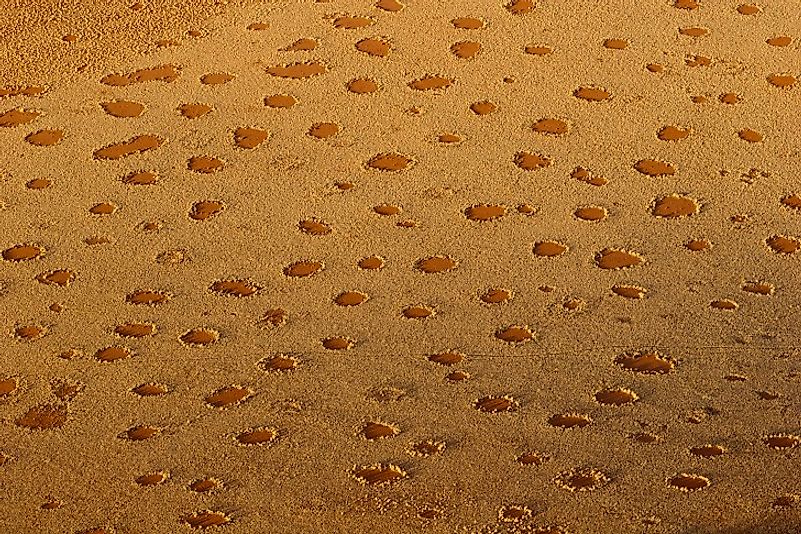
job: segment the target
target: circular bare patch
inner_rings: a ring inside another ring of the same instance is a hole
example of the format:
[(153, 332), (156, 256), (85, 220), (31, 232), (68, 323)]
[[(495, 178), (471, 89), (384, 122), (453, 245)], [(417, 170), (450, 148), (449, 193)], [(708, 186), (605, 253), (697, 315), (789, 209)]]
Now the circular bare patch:
[(253, 391), (249, 388), (238, 386), (226, 386), (215, 391), (204, 399), (206, 404), (212, 407), (219, 408), (224, 408), (230, 406), (239, 404), (253, 395)]
[(516, 410), (518, 406), (518, 402), (511, 397), (505, 395), (503, 396), (489, 396), (480, 398), (473, 402), (473, 406), (478, 410), (487, 413), (491, 413), (512, 412)]
[(723, 446), (717, 445), (708, 444), (706, 445), (698, 446), (690, 448), (691, 454), (704, 458), (711, 458), (723, 455), (726, 452)]
[(128, 338), (141, 338), (151, 336), (156, 333), (156, 325), (152, 323), (147, 323), (129, 322), (116, 325), (114, 328), (114, 333), (121, 337)]
[(187, 331), (179, 338), (182, 344), (189, 347), (206, 347), (219, 340), (219, 332), (215, 330), (206, 328), (196, 328)]
[(675, 174), (675, 168), (669, 163), (652, 159), (643, 159), (635, 163), (634, 168), (639, 172), (646, 175), (655, 177), (660, 176), (669, 176)]
[(563, 414), (555, 414), (548, 418), (547, 422), (552, 426), (565, 429), (582, 428), (591, 424), (592, 420), (588, 415), (573, 413), (565, 413)]
[(782, 235), (774, 235), (767, 238), (764, 242), (776, 253), (783, 254), (787, 254), (787, 255), (796, 253), (801, 247), (801, 241), (799, 238)]
[(99, 361), (107, 363), (114, 362), (132, 357), (133, 353), (128, 347), (113, 345), (100, 349), (95, 353), (94, 357)]
[(390, 152), (377, 154), (368, 160), (366, 164), (368, 168), (380, 171), (393, 172), (405, 170), (414, 162), (410, 157), (397, 153), (391, 153)]
[(668, 218), (678, 218), (693, 215), (699, 213), (699, 205), (697, 201), (687, 196), (676, 194), (672, 194), (655, 199), (651, 207), (651, 214), (657, 217)]
[(669, 478), (667, 482), (669, 487), (687, 492), (703, 489), (710, 485), (709, 479), (701, 475), (684, 473), (680, 473)]
[(632, 353), (628, 353), (618, 356), (614, 362), (623, 368), (634, 372), (646, 374), (667, 374), (675, 368), (675, 363), (671, 358), (662, 355), (654, 351), (645, 351)]
[(353, 477), (357, 479), (360, 483), (370, 485), (381, 485), (393, 483), (408, 477), (408, 475), (401, 467), (391, 464), (374, 464), (366, 466), (356, 466), (350, 472)]
[(126, 302), (133, 304), (140, 305), (156, 306), (168, 302), (172, 296), (170, 293), (164, 291), (150, 290), (138, 290), (131, 293), (126, 296)]
[(640, 265), (644, 260), (638, 253), (621, 249), (609, 248), (605, 248), (597, 253), (595, 258), (596, 264), (599, 268), (613, 270), (624, 269)]
[(282, 373), (296, 369), (299, 364), (299, 360), (296, 356), (287, 354), (279, 354), (264, 358), (258, 362), (258, 366), (263, 370), (267, 372), (278, 373)]
[(576, 98), (591, 102), (599, 102), (607, 100), (611, 97), (611, 93), (603, 88), (595, 86), (581, 86), (573, 91), (573, 96)]
[(438, 255), (432, 256), (418, 260), (415, 264), (416, 269), (422, 272), (431, 274), (432, 273), (439, 273), (451, 271), (457, 267), (458, 263), (457, 261), (447, 256)]
[(470, 220), (475, 221), (490, 221), (502, 217), (506, 212), (506, 206), (498, 204), (478, 204), (467, 207), (464, 211), (465, 216)]
[(183, 517), (182, 521), (194, 529), (204, 529), (212, 527), (222, 526), (231, 523), (231, 519), (223, 512), (208, 510), (199, 510)]
[(251, 446), (256, 445), (258, 446), (270, 444), (276, 440), (278, 434), (276, 430), (272, 428), (263, 427), (259, 427), (239, 433), (235, 438), (238, 443), (245, 446)]
[(801, 437), (790, 434), (771, 434), (762, 438), (767, 446), (776, 450), (782, 450), (796, 448), (801, 444)]
[(307, 277), (315, 274), (323, 270), (324, 266), (322, 261), (303, 260), (292, 263), (283, 269), (283, 274), (288, 277)]
[(30, 244), (18, 244), (6, 249), (2, 251), (2, 258), (7, 261), (17, 262), (28, 261), (41, 257), (44, 252), (44, 248), (38, 245)]
[(359, 432), (362, 436), (362, 437), (368, 441), (374, 441), (385, 438), (396, 436), (400, 431), (400, 430), (397, 426), (385, 423), (377, 422), (367, 422)]
[(572, 470), (561, 472), (553, 481), (561, 488), (571, 491), (592, 491), (598, 489), (612, 480), (603, 472), (599, 470), (591, 468), (578, 468)]
[(240, 298), (254, 295), (261, 289), (259, 287), (249, 280), (239, 279), (231, 279), (227, 280), (219, 280), (215, 281), (210, 285), (209, 290), (220, 295), (227, 296), (231, 296)]
[(15, 421), (15, 425), (33, 430), (49, 430), (62, 427), (66, 423), (68, 414), (66, 404), (54, 404), (40, 404), (32, 407), (24, 414)]
[(547, 240), (545, 241), (540, 241), (535, 243), (533, 250), (534, 255), (538, 257), (548, 257), (548, 258), (560, 256), (567, 252), (570, 248), (566, 245), (557, 241)]
[(609, 406), (620, 406), (633, 404), (639, 399), (638, 395), (632, 390), (625, 388), (615, 388), (611, 389), (608, 389), (597, 392), (594, 397), (599, 404)]
[(533, 339), (534, 335), (529, 326), (525, 325), (509, 325), (509, 326), (496, 330), (495, 335), (496, 338), (505, 342), (515, 344), (521, 344)]

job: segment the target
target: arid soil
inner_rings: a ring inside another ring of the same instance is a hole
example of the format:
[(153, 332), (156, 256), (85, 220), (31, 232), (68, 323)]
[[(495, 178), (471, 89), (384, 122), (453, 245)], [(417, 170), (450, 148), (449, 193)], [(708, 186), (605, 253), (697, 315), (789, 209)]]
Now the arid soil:
[(801, 13), (795, 1), (659, 0), (610, 2), (569, 0), (444, 2), (434, 0), (25, 2), (5, 0), (0, 10), (0, 333), (0, 531), (12, 533), (512, 533), (785, 534), (801, 532), (801, 342), (801, 112)]

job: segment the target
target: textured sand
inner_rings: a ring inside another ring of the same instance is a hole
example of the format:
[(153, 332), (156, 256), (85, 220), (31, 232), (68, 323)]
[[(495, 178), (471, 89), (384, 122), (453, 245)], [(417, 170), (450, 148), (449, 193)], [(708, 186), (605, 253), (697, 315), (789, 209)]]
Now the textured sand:
[(88, 2), (4, 2), (0, 82), (0, 531), (16, 533), (171, 533), (175, 532), (280, 533), (791, 533), (801, 531), (799, 281), (801, 277), (801, 87), (801, 13), (793, 0), (744, 4), (727, 0), (475, 2), (400, 1)]

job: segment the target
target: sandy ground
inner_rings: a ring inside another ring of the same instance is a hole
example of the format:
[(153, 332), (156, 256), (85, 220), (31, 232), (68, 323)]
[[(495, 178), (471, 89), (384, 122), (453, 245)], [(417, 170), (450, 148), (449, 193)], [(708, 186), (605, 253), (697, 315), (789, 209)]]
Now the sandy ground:
[(433, 0), (224, 2), (1, 2), (0, 93), (0, 531), (18, 533), (333, 533), (791, 533), (801, 531), (799, 283), (801, 279), (801, 114), (801, 13), (794, 1), (654, 0), (643, 2), (514, 1), (438, 2)]

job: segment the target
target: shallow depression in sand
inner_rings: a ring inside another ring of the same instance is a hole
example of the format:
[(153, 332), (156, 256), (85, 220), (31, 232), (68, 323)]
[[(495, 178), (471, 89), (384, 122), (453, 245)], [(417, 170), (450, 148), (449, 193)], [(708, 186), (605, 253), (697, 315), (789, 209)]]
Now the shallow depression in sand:
[(267, 445), (277, 440), (278, 434), (274, 428), (260, 427), (238, 433), (235, 438), (238, 443), (245, 446), (252, 446)]
[(458, 58), (463, 59), (469, 59), (474, 57), (481, 51), (482, 47), (479, 42), (466, 40), (464, 41), (460, 41), (452, 44), (450, 48), (451, 52)]
[(573, 94), (576, 98), (590, 102), (600, 102), (611, 98), (611, 93), (603, 88), (595, 86), (581, 86), (574, 90)]
[(514, 163), (520, 168), (527, 171), (531, 171), (545, 168), (551, 166), (551, 159), (548, 157), (541, 154), (522, 151), (515, 154), (514, 159)]
[(48, 430), (60, 428), (67, 422), (68, 413), (66, 404), (39, 404), (31, 408), (27, 411), (15, 421), (16, 425), (33, 430)]
[(272, 373), (281, 373), (293, 370), (298, 367), (299, 361), (296, 356), (284, 354), (278, 354), (263, 359), (258, 362), (258, 366), (264, 371)]
[(651, 159), (643, 159), (635, 163), (634, 168), (641, 173), (650, 176), (667, 176), (675, 174), (675, 169), (672, 164), (663, 161)]
[(327, 72), (326, 65), (318, 61), (310, 61), (308, 62), (299, 62), (281, 65), (272, 66), (267, 69), (267, 73), (275, 77), (294, 79), (302, 79), (314, 77)]
[(29, 244), (17, 244), (2, 251), (2, 258), (7, 261), (16, 262), (29, 261), (38, 258), (43, 254), (44, 250), (43, 248), (37, 245)]
[(408, 83), (409, 87), (416, 90), (422, 91), (447, 89), (453, 82), (451, 79), (436, 75), (426, 75), (418, 79)]
[(481, 301), (487, 304), (498, 304), (506, 302), (512, 299), (513, 294), (511, 290), (500, 288), (490, 288), (480, 296)]
[(247, 127), (239, 127), (234, 132), (234, 142), (237, 147), (245, 149), (254, 149), (260, 145), (269, 138), (269, 132), (257, 128)]
[(639, 373), (650, 374), (665, 374), (671, 372), (675, 366), (675, 362), (670, 358), (653, 351), (636, 352), (623, 354), (615, 358), (615, 362), (624, 369)]
[(448, 256), (443, 256), (437, 255), (419, 259), (415, 264), (415, 268), (421, 272), (430, 274), (437, 273), (441, 273), (451, 271), (457, 268), (458, 262)]
[(220, 171), (224, 166), (224, 162), (218, 158), (202, 155), (204, 156), (194, 156), (189, 159), (187, 164), (188, 169), (197, 173), (208, 174), (214, 173)]
[(372, 485), (381, 485), (394, 483), (408, 477), (408, 475), (402, 468), (392, 464), (373, 464), (375, 465), (357, 466), (351, 470), (351, 475), (363, 484)]
[(102, 84), (113, 86), (124, 86), (151, 81), (173, 82), (178, 78), (180, 73), (177, 67), (173, 65), (163, 65), (154, 67), (144, 68), (125, 74), (111, 74), (104, 76), (101, 80)]
[(547, 421), (549, 425), (556, 427), (565, 429), (582, 428), (591, 424), (593, 420), (586, 414), (566, 413), (564, 414), (556, 414), (549, 417)]
[(43, 147), (58, 145), (64, 136), (64, 132), (61, 130), (40, 130), (26, 136), (25, 140), (32, 145)]
[(517, 462), (524, 466), (531, 466), (536, 467), (541, 465), (545, 463), (550, 460), (550, 456), (546, 454), (540, 452), (534, 451), (530, 451), (519, 455), (516, 459)]
[(411, 455), (424, 458), (438, 454), (444, 451), (446, 447), (445, 443), (441, 441), (437, 441), (429, 439), (411, 444), (407, 450)]
[(379, 153), (368, 160), (366, 164), (368, 168), (369, 168), (381, 171), (400, 171), (404, 170), (414, 162), (410, 157), (397, 153)]
[(137, 186), (142, 185), (152, 185), (158, 182), (158, 176), (155, 172), (147, 171), (138, 171), (125, 175), (121, 180), (124, 184)]
[(222, 408), (238, 404), (242, 402), (254, 393), (248, 388), (236, 386), (228, 386), (219, 389), (209, 395), (204, 399), (207, 405), (217, 408)]
[(613, 293), (622, 297), (630, 299), (643, 299), (647, 291), (645, 288), (635, 285), (619, 284), (613, 286), (612, 289)]
[(486, 25), (483, 19), (474, 17), (465, 16), (461, 17), (458, 17), (451, 20), (451, 24), (458, 29), (470, 30), (483, 29)]
[(363, 438), (369, 441), (375, 441), (381, 439), (395, 436), (400, 432), (399, 428), (394, 425), (380, 422), (368, 422), (363, 427), (360, 432)]
[(108, 363), (117, 361), (127, 359), (133, 356), (133, 352), (129, 348), (124, 346), (113, 345), (98, 350), (94, 356), (98, 361)]
[(593, 491), (609, 483), (611, 480), (605, 473), (599, 470), (591, 468), (579, 468), (559, 473), (553, 481), (560, 487), (572, 491)]
[(432, 362), (442, 365), (447, 366), (451, 366), (460, 363), (465, 359), (465, 355), (461, 353), (453, 351), (444, 352), (430, 355), (427, 359)]
[(100, 104), (104, 111), (110, 116), (118, 118), (133, 118), (141, 116), (145, 112), (145, 107), (143, 104), (131, 101), (119, 100), (115, 101), (104, 102)]
[(595, 258), (596, 264), (600, 269), (613, 270), (625, 269), (642, 264), (645, 260), (638, 253), (621, 249), (605, 248), (597, 253)]
[(284, 268), (283, 272), (285, 276), (294, 278), (301, 277), (307, 277), (317, 273), (323, 270), (324, 266), (323, 262), (308, 260), (294, 262)]
[(538, 257), (545, 257), (550, 258), (560, 256), (564, 254), (569, 250), (568, 246), (557, 241), (545, 240), (547, 241), (540, 241), (535, 243), (533, 249), (533, 254)]
[(220, 336), (218, 331), (207, 328), (196, 328), (187, 331), (179, 337), (180, 341), (185, 345), (189, 347), (206, 347), (218, 341)]
[(494, 335), (498, 339), (511, 344), (520, 344), (531, 340), (534, 338), (534, 334), (528, 326), (522, 325), (512, 325), (496, 330)]
[(177, 107), (180, 114), (187, 119), (195, 119), (204, 116), (214, 109), (210, 105), (199, 103), (184, 103)]
[(312, 137), (319, 139), (324, 139), (329, 138), (337, 134), (340, 128), (336, 123), (326, 122), (319, 122), (313, 124), (309, 129), (307, 133)]
[(703, 445), (690, 448), (690, 452), (694, 455), (704, 458), (711, 458), (723, 455), (726, 451), (723, 446), (717, 445)]
[(114, 328), (114, 333), (125, 338), (141, 338), (151, 336), (156, 333), (156, 327), (154, 323), (136, 322), (130, 322), (117, 325)]
[(568, 133), (569, 125), (567, 121), (554, 118), (543, 118), (534, 123), (532, 127), (532, 130), (539, 133), (548, 134), (556, 136), (560, 136)]
[(594, 397), (597, 402), (602, 405), (613, 406), (620, 406), (635, 403), (639, 398), (639, 396), (631, 390), (626, 388), (614, 388), (612, 389), (608, 389), (597, 392)]
[(391, 45), (388, 41), (381, 38), (366, 38), (359, 41), (354, 45), (357, 50), (376, 57), (384, 57), (388, 56), (392, 49)]
[(574, 216), (581, 220), (594, 222), (604, 220), (607, 215), (607, 209), (599, 206), (581, 206), (574, 211)]
[(192, 206), (189, 213), (189, 217), (194, 220), (200, 221), (204, 221), (217, 215), (225, 209), (225, 205), (223, 202), (214, 200), (205, 200), (194, 203)]
[(167, 302), (171, 299), (172, 295), (168, 292), (155, 290), (138, 290), (131, 293), (126, 296), (126, 302), (133, 304), (154, 306), (163, 304)]
[(766, 445), (773, 449), (780, 450), (796, 448), (801, 444), (801, 437), (790, 434), (772, 434), (763, 438)]
[(332, 350), (346, 350), (352, 348), (356, 342), (354, 340), (348, 337), (344, 336), (333, 336), (322, 339), (322, 344), (325, 349)]
[(356, 306), (362, 304), (368, 299), (368, 295), (365, 293), (357, 291), (344, 291), (336, 296), (333, 300), (337, 305), (345, 307)]
[(152, 383), (144, 383), (132, 388), (132, 392), (142, 397), (158, 396), (166, 394), (169, 390), (167, 386), (162, 384)]
[(685, 195), (672, 194), (667, 196), (656, 198), (652, 204), (651, 211), (652, 215), (664, 218), (675, 218), (684, 217), (698, 213), (699, 209), (699, 205), (697, 201)]
[(23, 124), (27, 124), (33, 121), (42, 114), (40, 112), (32, 110), (13, 109), (0, 114), (0, 127), (15, 127)]
[(668, 485), (673, 488), (681, 490), (686, 492), (699, 490), (708, 487), (710, 483), (709, 479), (701, 475), (685, 473), (680, 473), (668, 479)]
[(788, 255), (796, 253), (801, 247), (801, 239), (792, 236), (774, 235), (767, 238), (765, 242), (775, 253)]
[(139, 135), (128, 140), (106, 146), (94, 152), (94, 158), (104, 160), (115, 160), (119, 159), (158, 148), (164, 143), (164, 139), (156, 135), (151, 135)]
[(265, 106), (272, 108), (290, 108), (296, 104), (297, 100), (294, 96), (286, 94), (276, 94), (265, 97), (264, 102)]
[(508, 396), (487, 396), (479, 399), (474, 402), (474, 407), (478, 410), (487, 413), (492, 413), (511, 412), (516, 410), (518, 403), (512, 398)]
[(32, 96), (41, 95), (46, 92), (46, 88), (39, 86), (8, 86), (6, 87), (0, 87), (0, 98), (20, 96)]
[(210, 285), (209, 290), (220, 295), (238, 297), (248, 297), (256, 294), (260, 290), (259, 286), (248, 280), (236, 279), (228, 279), (226, 280), (219, 280), (215, 281)]
[(477, 221), (487, 221), (499, 218), (505, 214), (507, 209), (506, 206), (498, 204), (477, 204), (468, 207), (464, 211), (465, 216), (470, 220)]
[(231, 522), (231, 519), (223, 512), (208, 510), (201, 510), (185, 516), (184, 515), (183, 522), (195, 529), (206, 529), (212, 527), (222, 526)]

